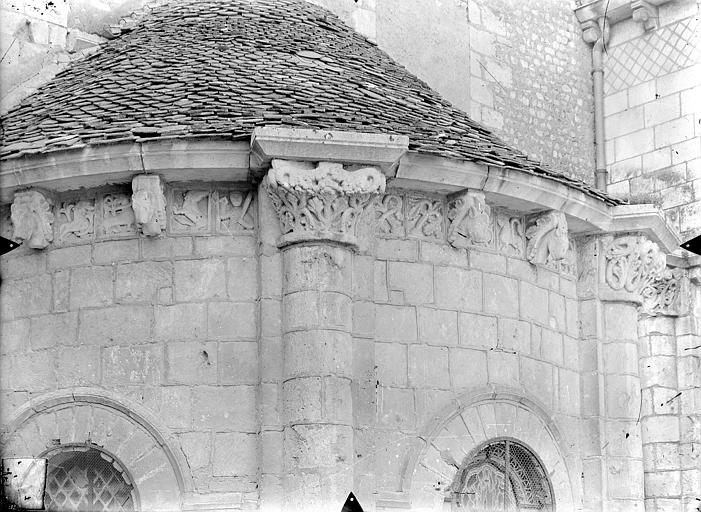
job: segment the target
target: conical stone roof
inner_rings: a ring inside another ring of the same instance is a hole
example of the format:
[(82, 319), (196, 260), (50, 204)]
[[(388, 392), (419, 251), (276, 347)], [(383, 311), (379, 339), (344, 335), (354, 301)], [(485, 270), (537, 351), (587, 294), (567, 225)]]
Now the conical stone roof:
[(256, 126), (272, 125), (408, 135), (410, 151), (472, 161), (548, 176), (612, 204), (620, 203), (587, 184), (529, 160), (451, 104), (383, 52), (328, 11), (303, 0), (177, 0), (156, 8), (132, 29), (105, 43), (99, 51), (71, 65), (36, 93), (28, 97), (2, 119), (3, 135), (2, 158), (122, 141), (179, 136), (225, 136), (248, 138)]

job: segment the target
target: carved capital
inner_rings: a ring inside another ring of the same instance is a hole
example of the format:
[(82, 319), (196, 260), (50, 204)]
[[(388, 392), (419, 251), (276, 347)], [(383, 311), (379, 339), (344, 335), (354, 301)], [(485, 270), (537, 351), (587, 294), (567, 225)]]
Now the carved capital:
[(16, 241), (22, 242), (35, 249), (44, 249), (53, 241), (53, 234), (52, 225), (54, 221), (54, 215), (52, 211), (52, 200), (37, 190), (29, 190), (16, 193), (11, 208), (11, 218), (14, 229), (13, 236)]
[(565, 215), (561, 212), (552, 210), (530, 219), (529, 226), (526, 231), (527, 244), (526, 253), (528, 261), (534, 264), (539, 264), (550, 265), (565, 259), (570, 245), (570, 241), (568, 237), (568, 227)]
[(657, 7), (644, 0), (632, 0), (630, 5), (632, 10), (632, 19), (637, 22), (642, 23), (646, 31), (655, 30), (658, 26), (659, 19)]
[(612, 239), (604, 248), (605, 268), (605, 280), (609, 287), (615, 291), (623, 290), (642, 296), (646, 288), (650, 287), (666, 268), (666, 255), (661, 252), (657, 244), (642, 236), (624, 236)]
[(158, 236), (166, 229), (166, 203), (163, 186), (160, 177), (156, 175), (136, 175), (132, 181), (132, 186), (133, 194), (131, 200), (136, 222), (138, 227), (144, 235), (151, 236)]
[(378, 169), (370, 167), (351, 171), (346, 170), (341, 163), (320, 162), (316, 166), (310, 163), (281, 160), (273, 160), (271, 168), (264, 179), (264, 183), (279, 218), (283, 236), (280, 245), (287, 245), (298, 242), (328, 240), (357, 246), (359, 225), (364, 220), (373, 219), (374, 215), (365, 215), (376, 196), (385, 192), (385, 177)]
[(680, 269), (673, 269), (665, 268), (654, 280), (650, 285), (646, 287), (641, 291), (642, 297), (642, 308), (644, 312), (650, 315), (668, 315), (673, 316), (680, 315), (685, 306), (682, 302), (682, 290), (685, 280), (684, 271)]
[(493, 236), (491, 209), (485, 202), (484, 192), (467, 190), (461, 193), (450, 200), (448, 204), (448, 218), (450, 222), (448, 230), (448, 241), (454, 248), (465, 248), (471, 245), (485, 246), (491, 243)]

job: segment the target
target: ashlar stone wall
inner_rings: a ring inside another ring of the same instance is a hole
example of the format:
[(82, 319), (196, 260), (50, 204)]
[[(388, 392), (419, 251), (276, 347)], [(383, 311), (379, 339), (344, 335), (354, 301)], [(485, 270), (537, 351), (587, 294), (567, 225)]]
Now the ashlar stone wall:
[[(183, 224), (170, 225), (162, 238), (137, 237), (128, 191), (120, 188), (57, 198), (54, 243), (40, 252), (23, 247), (2, 257), (1, 319), (1, 413), (4, 426), (22, 403), (54, 391), (81, 387), (96, 388), (145, 407), (174, 433), (191, 471), (196, 492), (222, 492), (238, 494), (238, 501), (257, 501), (257, 452), (258, 424), (256, 396), (258, 381), (258, 274), (253, 209), (241, 217), (246, 225), (233, 225), (226, 216), (243, 193), (203, 186), (173, 190), (183, 198), (199, 198), (194, 203), (197, 217), (174, 214)], [(82, 201), (91, 203), (87, 208), (75, 208)], [(123, 210), (111, 208), (115, 203), (127, 205)], [(67, 224), (76, 230), (60, 229)], [(178, 201), (170, 203), (177, 211)]]

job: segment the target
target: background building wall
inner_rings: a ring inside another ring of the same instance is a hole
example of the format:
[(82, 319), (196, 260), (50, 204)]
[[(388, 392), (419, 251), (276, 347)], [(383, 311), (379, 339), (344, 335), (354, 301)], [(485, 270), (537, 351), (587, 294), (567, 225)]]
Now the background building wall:
[(701, 123), (701, 46), (699, 42), (699, 4), (690, 0), (676, 0), (659, 7), (659, 28), (646, 33), (642, 25), (630, 19), (613, 26), (605, 60), (605, 125), (609, 171), (609, 192), (629, 199), (635, 203), (656, 203), (664, 209), (669, 224), (687, 240), (701, 232)]

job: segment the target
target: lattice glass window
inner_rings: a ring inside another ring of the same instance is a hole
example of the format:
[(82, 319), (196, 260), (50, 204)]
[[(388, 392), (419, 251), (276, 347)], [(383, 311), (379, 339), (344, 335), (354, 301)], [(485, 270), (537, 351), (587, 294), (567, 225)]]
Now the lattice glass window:
[(497, 512), (506, 511), (510, 512), (540, 510), (553, 512), (554, 508), (551, 486), (543, 466), (531, 451), (521, 444), (508, 440), (498, 440), (490, 443), (480, 450), (458, 473), (452, 488), (451, 502), (453, 510), (464, 510), (472, 512)]
[(45, 491), (45, 510), (50, 511), (111, 512), (134, 511), (137, 507), (137, 499), (134, 487), (125, 471), (117, 461), (103, 451), (84, 445), (70, 445), (48, 454), (47, 477)]

